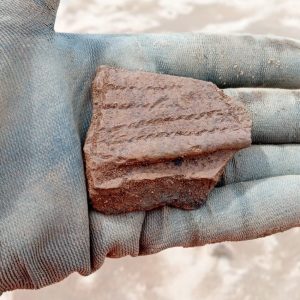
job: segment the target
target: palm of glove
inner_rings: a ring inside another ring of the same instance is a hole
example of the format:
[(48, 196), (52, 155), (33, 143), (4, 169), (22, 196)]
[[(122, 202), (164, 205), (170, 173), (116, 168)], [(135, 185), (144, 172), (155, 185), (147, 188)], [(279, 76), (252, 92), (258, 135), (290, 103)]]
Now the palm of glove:
[[(300, 88), (300, 64), (299, 53), (300, 45), (297, 41), (246, 36), (226, 36), (191, 34), (127, 36), (84, 36), (55, 33), (53, 27), (58, 1), (44, 0), (3, 0), (0, 5), (0, 245), (0, 291), (22, 288), (38, 288), (62, 279), (75, 270), (86, 276), (100, 267), (106, 256), (114, 257), (155, 253), (166, 248), (176, 246), (193, 246), (228, 240), (250, 239), (290, 228), (299, 225), (300, 206), (299, 201), (300, 190), (299, 167), (300, 152), (297, 145), (255, 145), (238, 153), (227, 167), (222, 185), (212, 192), (206, 204), (196, 211), (183, 211), (172, 208), (114, 216), (106, 216), (88, 209), (88, 205), (82, 157), (82, 147), (91, 116), (90, 86), (97, 66), (104, 64), (192, 77), (212, 81), (223, 88), (248, 87)], [(252, 113), (253, 121), (253, 142), (263, 144), (290, 144), (299, 142), (299, 104), (300, 94), (298, 90), (241, 88), (224, 91), (244, 102)]]

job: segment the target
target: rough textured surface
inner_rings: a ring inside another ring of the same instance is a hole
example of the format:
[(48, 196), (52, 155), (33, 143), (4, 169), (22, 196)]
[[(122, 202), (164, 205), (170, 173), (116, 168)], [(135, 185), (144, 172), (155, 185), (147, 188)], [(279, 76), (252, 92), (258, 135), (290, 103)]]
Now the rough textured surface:
[(251, 142), (251, 123), (250, 118), (242, 104), (235, 102), (212, 83), (193, 79), (145, 72), (136, 72), (103, 66), (99, 68), (93, 84), (93, 116), (84, 148), (89, 192), (93, 207), (103, 213), (118, 213), (139, 210), (147, 210), (166, 205), (189, 209), (196, 208), (206, 199), (209, 192), (218, 181), (223, 169), (236, 150), (249, 146)]

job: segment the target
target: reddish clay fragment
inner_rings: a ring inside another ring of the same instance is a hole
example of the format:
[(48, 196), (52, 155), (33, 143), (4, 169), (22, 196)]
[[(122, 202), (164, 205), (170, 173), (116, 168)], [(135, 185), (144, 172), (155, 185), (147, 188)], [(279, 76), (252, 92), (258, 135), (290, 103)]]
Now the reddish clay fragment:
[(132, 71), (100, 66), (93, 84), (93, 115), (84, 148), (89, 195), (91, 199), (93, 207), (101, 212), (109, 214), (152, 209), (166, 205), (186, 209), (193, 209), (199, 207), (219, 180), (226, 164), (237, 150), (251, 145), (251, 122), (250, 117), (242, 103), (238, 103), (226, 95), (212, 83), (194, 79), (139, 71)]

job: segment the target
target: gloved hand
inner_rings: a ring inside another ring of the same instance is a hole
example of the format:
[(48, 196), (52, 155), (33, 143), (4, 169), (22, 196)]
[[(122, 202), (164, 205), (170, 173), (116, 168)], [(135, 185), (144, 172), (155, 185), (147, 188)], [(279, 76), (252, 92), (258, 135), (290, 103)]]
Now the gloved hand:
[[(58, 0), (1, 0), (0, 11), (0, 292), (21, 288), (39, 288), (63, 279), (74, 271), (87, 275), (99, 268), (106, 257), (134, 256), (155, 253), (169, 247), (180, 246), (187, 247), (219, 242), (252, 239), (288, 229), (300, 225), (300, 153), (298, 144), (300, 140), (300, 90), (291, 90), (300, 88), (300, 42), (289, 39), (242, 35), (223, 36), (198, 34), (144, 35), (83, 35), (55, 33), (53, 26), (58, 5)], [(222, 184), (213, 190), (205, 204), (197, 210), (185, 211), (173, 208), (165, 208), (147, 212), (138, 212), (114, 216), (107, 216), (89, 209), (82, 156), (83, 144), (91, 116), (90, 88), (97, 66), (102, 64), (186, 76), (211, 81), (223, 88), (229, 88), (225, 92), (245, 103), (253, 116), (253, 146), (237, 153), (226, 169)]]

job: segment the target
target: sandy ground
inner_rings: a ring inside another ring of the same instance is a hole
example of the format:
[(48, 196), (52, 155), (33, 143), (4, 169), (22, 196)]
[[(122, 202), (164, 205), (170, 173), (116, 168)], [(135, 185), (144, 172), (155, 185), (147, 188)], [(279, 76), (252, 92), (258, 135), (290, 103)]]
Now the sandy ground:
[[(0, 300), (40, 300), (87, 299), (91, 300), (126, 299), (155, 299), (170, 300), (185, 299), (189, 300), (200, 299), (232, 299), (289, 299), (293, 300), (300, 299), (299, 285), (300, 281), (300, 229), (296, 228), (287, 232), (256, 240), (236, 243), (226, 243), (190, 249), (175, 248), (164, 251), (156, 255), (138, 258), (108, 259), (102, 268), (91, 276), (84, 278), (74, 274), (60, 283), (38, 291), (18, 291), (1, 296)], [(269, 0), (261, 1), (233, 0), (229, 1), (215, 0), (68, 0), (62, 0), (56, 26), (57, 31), (101, 33), (118, 32), (204, 31), (209, 32), (244, 32), (282, 35), (300, 39), (300, 0)]]

